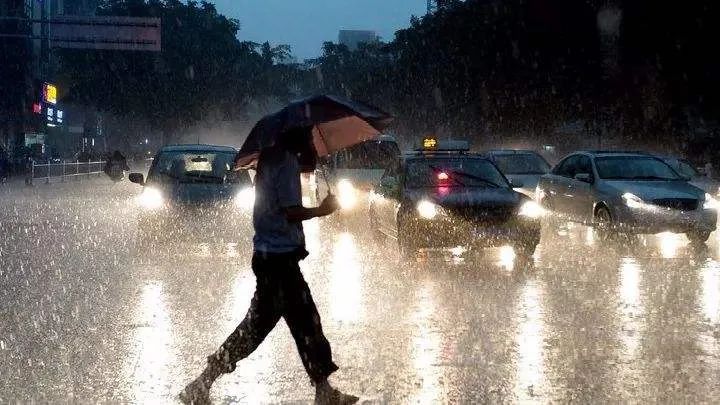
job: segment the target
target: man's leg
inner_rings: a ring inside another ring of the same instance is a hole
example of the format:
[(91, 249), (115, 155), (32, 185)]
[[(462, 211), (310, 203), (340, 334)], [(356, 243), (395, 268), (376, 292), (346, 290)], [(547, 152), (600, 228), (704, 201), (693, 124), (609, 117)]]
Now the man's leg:
[(283, 315), (297, 346), (302, 361), (311, 379), (315, 382), (325, 379), (338, 368), (332, 361), (331, 347), (323, 332), (320, 317), (308, 286), (301, 273), (297, 262), (290, 260), (282, 280), (283, 308)]
[(316, 404), (351, 404), (357, 402), (358, 398), (354, 396), (344, 394), (329, 385), (328, 376), (338, 369), (333, 361), (330, 345), (323, 333), (320, 317), (308, 286), (304, 279), (296, 261), (290, 261), (282, 283), (283, 305), (283, 315), (296, 343), (301, 358), (307, 372), (316, 388)]
[(180, 399), (186, 403), (201, 404), (209, 402), (209, 390), (214, 381), (223, 374), (232, 372), (235, 368), (237, 362), (248, 356), (256, 349), (277, 323), (281, 316), (281, 302), (279, 297), (280, 287), (275, 276), (267, 276), (272, 273), (272, 269), (265, 269), (270, 264), (264, 259), (253, 258), (253, 269), (256, 275), (256, 290), (249, 309), (244, 319), (225, 341), (216, 352), (208, 357), (206, 367), (199, 377), (189, 384), (180, 395)]

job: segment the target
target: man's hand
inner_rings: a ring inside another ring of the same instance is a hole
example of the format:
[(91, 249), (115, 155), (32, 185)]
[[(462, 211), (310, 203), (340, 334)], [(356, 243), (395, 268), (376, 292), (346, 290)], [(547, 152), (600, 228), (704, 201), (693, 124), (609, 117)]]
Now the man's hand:
[(314, 218), (326, 216), (331, 214), (339, 209), (339, 204), (336, 197), (333, 195), (329, 195), (321, 202), (320, 206), (313, 208), (306, 208), (301, 206), (289, 207), (285, 209), (286, 218), (291, 222), (300, 222)]
[(336, 211), (340, 209), (339, 203), (335, 195), (329, 193), (323, 200), (319, 206), (318, 205), (318, 210), (321, 216), (329, 215)]

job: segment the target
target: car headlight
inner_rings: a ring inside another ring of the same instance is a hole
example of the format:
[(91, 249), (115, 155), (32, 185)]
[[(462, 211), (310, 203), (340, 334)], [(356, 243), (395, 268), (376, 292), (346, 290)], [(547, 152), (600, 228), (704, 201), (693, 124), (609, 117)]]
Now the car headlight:
[(703, 208), (706, 209), (713, 209), (718, 210), (716, 209), (720, 208), (720, 204), (717, 199), (716, 199), (711, 195), (708, 193), (705, 194), (705, 199), (703, 204)]
[(235, 198), (235, 203), (236, 207), (247, 210), (249, 210), (253, 208), (255, 200), (255, 191), (253, 187), (246, 187), (239, 191)]
[(635, 195), (631, 193), (623, 193), (622, 197), (626, 205), (631, 208), (638, 209), (648, 208), (650, 206), (642, 200), (642, 199)]
[(521, 206), (518, 215), (534, 219), (542, 217), (546, 211), (539, 204), (534, 201), (525, 201)]
[(161, 192), (157, 189), (152, 187), (145, 187), (142, 192), (138, 197), (137, 201), (142, 207), (149, 210), (154, 210), (163, 207), (164, 199)]
[(431, 220), (435, 218), (439, 211), (439, 207), (435, 204), (429, 201), (425, 200), (421, 200), (416, 207), (418, 214), (423, 218)]
[(337, 194), (338, 202), (342, 210), (352, 209), (356, 205), (357, 201), (357, 191), (353, 185), (350, 180), (344, 179), (340, 179), (337, 184)]

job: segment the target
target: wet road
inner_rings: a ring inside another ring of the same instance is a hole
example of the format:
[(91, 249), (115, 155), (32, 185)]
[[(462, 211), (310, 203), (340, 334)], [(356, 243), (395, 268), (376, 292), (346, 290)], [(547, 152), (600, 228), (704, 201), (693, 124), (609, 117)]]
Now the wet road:
[[(622, 402), (711, 403), (720, 399), (720, 243), (714, 233), (706, 249), (691, 249), (684, 237), (671, 234), (638, 238), (616, 247), (599, 245), (588, 228), (577, 226), (546, 232), (531, 266), (515, 264), (511, 249), (489, 250), (484, 257), (465, 260), (447, 255), (420, 256), (413, 262), (402, 261), (392, 243), (377, 244), (368, 236), (326, 221), (311, 221), (305, 225), (311, 255), (302, 265), (341, 370), (332, 379), (340, 387), (372, 403), (507, 402)], [(221, 343), (245, 314), (255, 285), (250, 268), (248, 234), (235, 241), (208, 243), (191, 240), (155, 248), (136, 242), (135, 186), (98, 180), (62, 185), (0, 188), (0, 401), (173, 403), (177, 392), (203, 367), (204, 357)], [(287, 328), (282, 321), (259, 349), (216, 385), (211, 396), (218, 403), (311, 402), (313, 394)]]

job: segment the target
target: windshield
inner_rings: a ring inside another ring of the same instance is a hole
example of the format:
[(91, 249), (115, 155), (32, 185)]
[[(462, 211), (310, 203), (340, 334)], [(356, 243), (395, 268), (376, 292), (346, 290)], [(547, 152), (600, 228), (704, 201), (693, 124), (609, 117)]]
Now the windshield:
[(337, 153), (336, 158), (336, 168), (341, 169), (375, 169), (384, 170), (396, 163), (399, 158), (400, 153), (399, 148), (396, 143), (385, 141), (370, 141), (343, 150)]
[(510, 187), (503, 176), (492, 163), (486, 160), (469, 158), (463, 159), (453, 158), (445, 159), (432, 159), (412, 160), (407, 163), (406, 176), (406, 184), (410, 188), (434, 187), (438, 186), (457, 187)]
[(513, 174), (545, 174), (550, 171), (550, 167), (543, 158), (535, 154), (527, 153), (523, 154), (509, 154), (497, 155), (493, 158), (500, 171), (506, 175)]
[(678, 175), (669, 165), (658, 159), (650, 157), (624, 156), (619, 156), (615, 157), (601, 157), (596, 159), (596, 164), (599, 177), (603, 179), (614, 180), (677, 180), (681, 178)]
[(232, 152), (184, 151), (166, 151), (160, 153), (156, 158), (153, 166), (148, 176), (148, 181), (162, 183), (174, 182), (187, 183), (249, 183), (250, 179), (246, 171), (235, 172), (231, 170), (235, 156)]
[(672, 166), (677, 172), (683, 176), (690, 178), (700, 177), (700, 175), (697, 171), (689, 162), (682, 160), (678, 160)]

